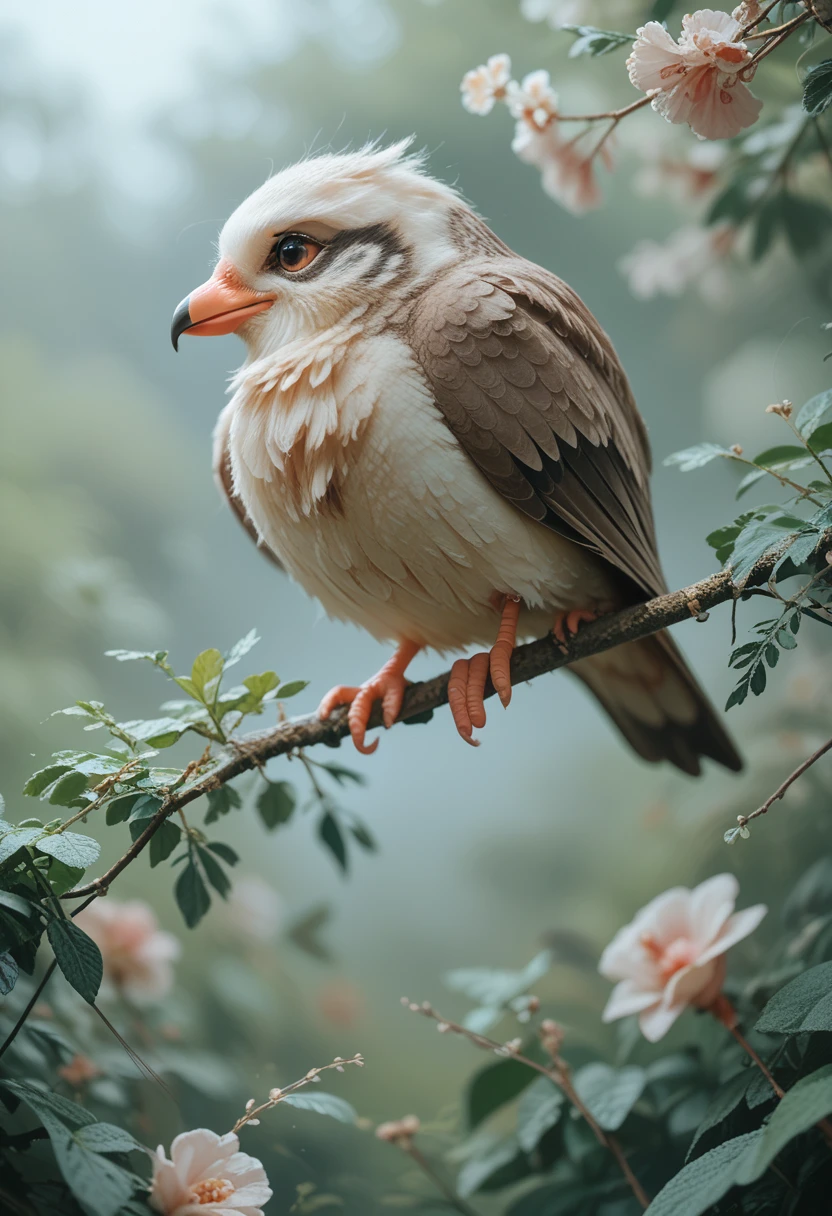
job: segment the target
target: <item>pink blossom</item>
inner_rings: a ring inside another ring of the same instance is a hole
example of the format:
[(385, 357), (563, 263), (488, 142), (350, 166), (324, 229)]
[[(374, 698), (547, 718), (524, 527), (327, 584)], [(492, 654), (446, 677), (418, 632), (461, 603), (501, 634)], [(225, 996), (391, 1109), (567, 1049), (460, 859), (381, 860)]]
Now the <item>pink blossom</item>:
[(510, 81), (506, 88), (507, 103), (512, 116), (518, 119), (523, 119), (535, 129), (543, 128), (557, 116), (558, 96), (551, 86), (549, 73), (545, 70), (538, 70), (526, 75), (520, 85), (515, 81)]
[(640, 240), (632, 251), (619, 260), (618, 267), (627, 279), (633, 295), (642, 300), (662, 295), (679, 298), (689, 286), (695, 285), (703, 299), (714, 304), (727, 301), (731, 292), (730, 281), (724, 264), (735, 243), (736, 229), (727, 222), (706, 228), (690, 225), (677, 230), (663, 243), (648, 239)]
[(164, 1216), (197, 1216), (211, 1212), (221, 1216), (263, 1216), (262, 1208), (272, 1196), (266, 1174), (259, 1160), (239, 1151), (239, 1141), (236, 1134), (230, 1133), (220, 1136), (208, 1129), (196, 1129), (179, 1135), (172, 1141), (170, 1160), (160, 1144), (153, 1158), (153, 1175), (149, 1206)]
[(104, 961), (104, 976), (126, 997), (137, 1005), (150, 1004), (160, 1000), (170, 990), (173, 980), (172, 962), (179, 957), (182, 948), (177, 938), (161, 929), (151, 908), (142, 900), (120, 902), (108, 897), (98, 899), (77, 917), (77, 922), (99, 946)]
[(464, 76), (460, 86), (463, 107), (471, 113), (484, 116), (491, 112), (496, 101), (504, 99), (510, 79), (511, 69), (510, 57), (504, 53), (489, 57), (487, 63), (469, 71)]
[(688, 1005), (706, 1009), (719, 998), (724, 978), (726, 950), (753, 932), (768, 911), (762, 904), (734, 913), (739, 884), (732, 874), (720, 874), (692, 889), (672, 888), (641, 909), (632, 922), (619, 931), (604, 951), (598, 969), (606, 978), (617, 981), (602, 1018), (607, 1022), (638, 1013), (641, 1031), (651, 1043), (661, 1039)]
[(756, 121), (763, 105), (750, 92), (743, 80), (753, 54), (739, 37), (743, 28), (734, 17), (724, 12), (704, 8), (684, 17), (682, 33), (677, 43), (663, 26), (653, 20), (640, 28), (627, 63), (630, 80), (639, 89), (651, 95), (653, 108), (672, 123), (687, 123), (700, 138), (712, 139), (731, 138)]
[(573, 214), (579, 214), (598, 206), (602, 200), (594, 170), (594, 154), (580, 151), (581, 136), (567, 141), (563, 141), (556, 122), (539, 131), (521, 119), (517, 125), (512, 147), (520, 159), (537, 167), (541, 172), (541, 183), (545, 192)]

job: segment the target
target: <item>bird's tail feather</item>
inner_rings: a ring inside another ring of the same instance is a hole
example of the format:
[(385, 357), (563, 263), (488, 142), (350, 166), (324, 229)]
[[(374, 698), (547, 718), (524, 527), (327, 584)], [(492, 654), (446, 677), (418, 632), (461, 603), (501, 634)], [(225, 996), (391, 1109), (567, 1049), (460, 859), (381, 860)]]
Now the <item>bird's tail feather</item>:
[(701, 771), (700, 757), (710, 757), (734, 772), (742, 769), (742, 760), (708, 699), (698, 684), (672, 639), (666, 632), (643, 640), (629, 643), (571, 665), (570, 670), (585, 682), (635, 751), (646, 760), (653, 762), (667, 760), (686, 773), (697, 776)]

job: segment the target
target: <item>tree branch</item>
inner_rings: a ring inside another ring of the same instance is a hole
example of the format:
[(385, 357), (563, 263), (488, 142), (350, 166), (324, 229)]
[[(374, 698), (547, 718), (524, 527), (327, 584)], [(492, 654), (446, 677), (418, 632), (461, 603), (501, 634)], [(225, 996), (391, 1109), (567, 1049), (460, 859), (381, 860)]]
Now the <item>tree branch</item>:
[[(562, 647), (552, 635), (515, 648), (511, 663), (512, 684), (516, 685), (626, 643), (644, 638), (685, 620), (698, 617), (739, 594), (727, 569), (695, 584), (604, 616), (583, 626), (567, 647)], [(230, 743), (230, 755), (206, 775), (177, 788), (164, 801), (147, 826), (120, 859), (100, 878), (63, 894), (63, 900), (104, 893), (115, 878), (141, 853), (165, 820), (191, 802), (273, 758), (320, 744), (336, 748), (349, 733), (346, 707), (342, 707), (323, 722), (313, 715), (291, 719), (268, 731), (254, 732)], [(447, 704), (448, 671), (431, 679), (408, 687), (398, 721), (406, 721)], [(781, 554), (780, 549), (758, 561), (745, 585), (749, 587), (767, 582)], [(377, 702), (370, 719), (370, 727), (382, 726), (381, 705)], [(822, 536), (817, 549), (826, 548), (832, 541), (832, 529)], [(485, 691), (486, 698), (495, 695), (489, 679)]]

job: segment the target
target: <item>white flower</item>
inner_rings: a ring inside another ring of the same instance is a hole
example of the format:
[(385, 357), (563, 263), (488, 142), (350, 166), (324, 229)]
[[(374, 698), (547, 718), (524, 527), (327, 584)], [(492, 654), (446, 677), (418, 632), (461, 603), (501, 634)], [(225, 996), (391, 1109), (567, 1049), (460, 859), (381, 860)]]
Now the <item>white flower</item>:
[(463, 107), (471, 113), (479, 115), (487, 115), (493, 108), (495, 102), (505, 97), (511, 74), (511, 61), (507, 54), (498, 54), (489, 58), (487, 63), (467, 72), (463, 78), (460, 87)]
[(601, 197), (594, 171), (594, 157), (580, 153), (578, 139), (563, 142), (556, 124), (552, 123), (542, 131), (530, 126), (525, 120), (519, 120), (511, 147), (520, 159), (540, 169), (542, 187), (546, 193), (575, 215), (600, 205)]
[(284, 905), (280, 896), (271, 885), (256, 875), (247, 875), (236, 880), (226, 906), (226, 923), (238, 936), (264, 942), (272, 941), (279, 931), (283, 918)]
[(738, 38), (742, 28), (733, 16), (710, 9), (704, 9), (683, 17), (683, 29), (678, 44), (659, 22), (649, 22), (640, 29), (627, 63), (630, 80), (640, 90), (651, 95), (653, 108), (671, 123), (687, 123), (701, 138), (713, 139), (731, 138), (756, 121), (763, 105), (750, 92), (741, 77), (751, 58), (751, 51)]
[(149, 1206), (164, 1216), (199, 1216), (203, 1213), (214, 1213), (218, 1216), (263, 1216), (262, 1209), (272, 1195), (265, 1172), (259, 1160), (239, 1151), (239, 1140), (235, 1133), (219, 1136), (208, 1129), (196, 1129), (176, 1136), (171, 1146), (171, 1159), (167, 1158), (161, 1144), (153, 1157), (153, 1175)]
[(120, 902), (107, 897), (98, 899), (77, 916), (77, 922), (99, 947), (104, 962), (104, 975), (123, 995), (138, 1005), (154, 1003), (165, 996), (172, 986), (173, 978), (172, 962), (181, 954), (181, 942), (171, 934), (160, 929), (156, 917), (149, 905), (140, 900)]
[(724, 978), (726, 950), (753, 932), (768, 910), (762, 904), (734, 913), (738, 890), (737, 878), (729, 874), (720, 874), (692, 889), (674, 888), (657, 897), (641, 910), (630, 924), (621, 929), (604, 951), (598, 969), (606, 978), (617, 981), (602, 1018), (607, 1022), (638, 1013), (640, 1027), (645, 1037), (653, 1043), (663, 1037), (687, 1006), (706, 1008), (718, 999)]
[(506, 97), (509, 109), (513, 117), (524, 120), (536, 128), (543, 128), (557, 116), (558, 96), (552, 88), (548, 71), (544, 70), (537, 70), (525, 76), (522, 82), (510, 81), (507, 86)]
[(618, 269), (628, 280), (631, 293), (641, 299), (650, 299), (660, 294), (678, 298), (690, 285), (696, 285), (703, 299), (714, 304), (726, 301), (731, 286), (723, 263), (735, 243), (736, 231), (728, 222), (707, 228), (689, 226), (679, 229), (670, 236), (664, 244), (648, 239), (638, 242), (632, 251), (618, 261)]

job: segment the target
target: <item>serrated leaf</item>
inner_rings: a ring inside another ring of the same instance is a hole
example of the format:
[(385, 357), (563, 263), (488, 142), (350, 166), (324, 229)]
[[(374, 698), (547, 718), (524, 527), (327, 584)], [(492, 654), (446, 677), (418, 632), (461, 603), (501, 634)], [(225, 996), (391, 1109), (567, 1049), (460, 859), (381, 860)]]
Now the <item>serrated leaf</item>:
[(517, 1111), (516, 1134), (519, 1145), (525, 1152), (532, 1152), (544, 1134), (556, 1124), (561, 1116), (565, 1100), (563, 1092), (548, 1078), (539, 1076), (521, 1096)]
[(332, 855), (343, 872), (348, 870), (348, 860), (346, 844), (340, 826), (331, 812), (327, 811), (322, 817), (318, 825), (318, 835), (322, 842)]
[(603, 1130), (614, 1131), (620, 1127), (643, 1092), (646, 1082), (646, 1074), (641, 1067), (631, 1066), (615, 1069), (601, 1062), (593, 1062), (578, 1070), (573, 1079), (575, 1090)]
[(102, 980), (103, 964), (101, 953), (97, 945), (78, 925), (67, 919), (58, 919), (48, 922), (47, 935), (59, 968), (71, 986), (90, 1004), (94, 1003)]
[(769, 1000), (755, 1026), (757, 1032), (795, 1034), (813, 1031), (832, 1031), (832, 962), (823, 962), (803, 973), (782, 988)]
[(804, 80), (803, 99), (803, 108), (811, 116), (816, 118), (824, 112), (832, 102), (832, 59), (827, 59), (812, 67)]
[(95, 862), (100, 854), (100, 845), (95, 839), (73, 832), (41, 836), (36, 845), (38, 852), (52, 856), (71, 868), (85, 869)]
[(271, 831), (289, 821), (295, 809), (296, 803), (296, 795), (294, 789), (289, 782), (269, 782), (257, 797), (256, 804), (257, 811), (266, 829)]
[(188, 928), (194, 928), (210, 908), (211, 899), (210, 894), (193, 859), (189, 857), (187, 864), (178, 877), (174, 887), (174, 896)]
[(647, 1216), (700, 1216), (720, 1200), (733, 1185), (739, 1165), (760, 1139), (762, 1133), (758, 1130), (725, 1142), (689, 1163), (665, 1185), (647, 1209)]
[(307, 1110), (331, 1117), (347, 1124), (353, 1124), (357, 1118), (357, 1114), (353, 1107), (341, 1097), (324, 1092), (316, 1092), (308, 1091), (291, 1094), (281, 1098), (281, 1102), (299, 1109)]

